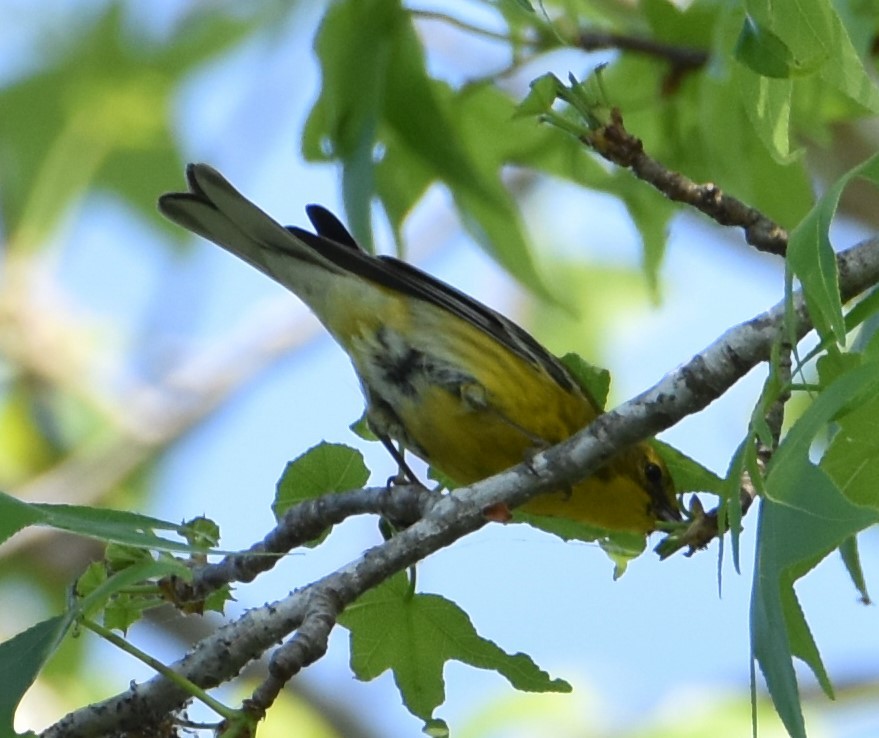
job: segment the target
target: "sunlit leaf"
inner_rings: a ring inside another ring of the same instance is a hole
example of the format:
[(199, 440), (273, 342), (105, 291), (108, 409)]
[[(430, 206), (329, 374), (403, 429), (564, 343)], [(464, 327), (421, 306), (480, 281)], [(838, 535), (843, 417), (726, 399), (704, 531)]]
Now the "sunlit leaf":
[(372, 680), (390, 668), (407, 709), (427, 722), (445, 698), (443, 671), (447, 661), (456, 660), (478, 668), (497, 671), (519, 690), (541, 692), (568, 692), (572, 689), (566, 681), (551, 678), (523, 653), (507, 654), (492, 642), (478, 635), (467, 614), (451, 601), (437, 595), (412, 593), (405, 574), (399, 574), (363, 595), (340, 616), (339, 622), (351, 632), (351, 667), (358, 679)]

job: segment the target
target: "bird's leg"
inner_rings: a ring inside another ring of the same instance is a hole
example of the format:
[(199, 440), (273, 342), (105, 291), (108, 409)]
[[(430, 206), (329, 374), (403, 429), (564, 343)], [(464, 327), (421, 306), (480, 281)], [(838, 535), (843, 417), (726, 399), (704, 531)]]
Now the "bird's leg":
[(380, 434), (379, 439), (391, 456), (396, 462), (398, 466), (398, 470), (397, 474), (387, 480), (387, 486), (411, 484), (425, 487), (417, 477), (406, 462), (404, 457), (404, 453), (401, 448), (397, 448), (389, 437)]

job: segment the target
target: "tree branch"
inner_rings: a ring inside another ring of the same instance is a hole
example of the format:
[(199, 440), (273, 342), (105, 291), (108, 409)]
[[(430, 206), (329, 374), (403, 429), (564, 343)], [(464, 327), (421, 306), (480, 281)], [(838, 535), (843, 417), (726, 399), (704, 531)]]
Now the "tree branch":
[(725, 193), (713, 183), (698, 184), (681, 173), (670, 170), (644, 152), (643, 142), (625, 129), (620, 111), (615, 107), (611, 112), (611, 122), (581, 137), (582, 141), (608, 160), (622, 167), (630, 169), (636, 176), (654, 187), (670, 199), (690, 205), (707, 215), (721, 225), (743, 227), (747, 242), (759, 250), (781, 256), (786, 252), (788, 236), (787, 231), (754, 208)]
[[(344, 608), (369, 589), (420, 560), (487, 524), (483, 509), (501, 502), (515, 508), (542, 492), (580, 479), (597, 469), (620, 448), (652, 436), (707, 406), (759, 363), (766, 361), (784, 326), (785, 306), (784, 300), (769, 311), (735, 327), (647, 391), (601, 416), (568, 440), (511, 469), (439, 499), (426, 510), (425, 516), (386, 542), (369, 549), (355, 561), (272, 604), (251, 610), (204, 640), (171, 668), (203, 687), (212, 687), (236, 676), (246, 664), (297, 630), (308, 634), (307, 643), (298, 640), (280, 654), (278, 675), (292, 674), (319, 656), (325, 646), (322, 634)], [(42, 734), (46, 738), (93, 736), (150, 724), (187, 703), (188, 695), (160, 675), (100, 703), (72, 712)], [(841, 293), (845, 302), (879, 282), (879, 237), (849, 249), (838, 257)], [(801, 292), (793, 300), (796, 338), (801, 338), (812, 328)], [(271, 700), (276, 687), (269, 684), (256, 700)]]
[(709, 53), (703, 49), (692, 47), (668, 44), (650, 38), (593, 30), (583, 30), (576, 36), (575, 45), (586, 51), (594, 51), (608, 49), (616, 49), (638, 53), (667, 61), (680, 74), (702, 68), (709, 60)]
[(427, 510), (439, 499), (438, 495), (423, 487), (412, 485), (398, 485), (375, 488), (366, 488), (331, 494), (302, 502), (288, 509), (272, 531), (246, 551), (227, 556), (216, 564), (208, 564), (195, 570), (190, 582), (173, 576), (168, 581), (171, 599), (178, 604), (199, 601), (222, 586), (236, 582), (249, 582), (275, 565), (280, 557), (294, 548), (314, 540), (332, 526), (356, 515), (372, 513), (405, 524), (409, 524), (423, 517)]

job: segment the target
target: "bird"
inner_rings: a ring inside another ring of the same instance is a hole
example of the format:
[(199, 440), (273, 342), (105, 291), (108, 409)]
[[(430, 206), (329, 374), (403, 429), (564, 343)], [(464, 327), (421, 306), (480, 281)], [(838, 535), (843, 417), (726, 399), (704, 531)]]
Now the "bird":
[[(305, 208), (314, 231), (280, 224), (242, 195), (211, 165), (197, 163), (186, 166), (187, 191), (166, 193), (159, 198), (159, 211), (176, 224), (219, 245), (290, 290), (306, 304), (349, 357), (362, 387), (369, 427), (394, 456), (406, 477), (414, 478), (402, 455), (408, 450), (458, 485), (468, 485), (525, 461), (538, 452), (563, 441), (595, 419), (603, 410), (560, 360), (517, 324), (470, 296), (400, 259), (365, 252), (337, 217), (319, 205)], [(661, 457), (647, 441), (621, 450), (592, 475), (565, 488), (542, 493), (519, 508), (528, 514), (566, 519), (607, 530), (647, 534), (656, 529), (658, 521), (679, 522), (681, 516), (671, 475)]]

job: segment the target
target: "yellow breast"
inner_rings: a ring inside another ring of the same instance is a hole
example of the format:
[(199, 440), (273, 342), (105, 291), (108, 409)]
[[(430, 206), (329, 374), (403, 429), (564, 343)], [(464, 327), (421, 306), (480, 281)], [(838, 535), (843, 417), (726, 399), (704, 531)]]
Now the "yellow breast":
[[(381, 326), (365, 315), (349, 332), (345, 343), (363, 385), (379, 431), (395, 439), (459, 484), (470, 484), (526, 460), (532, 454), (568, 438), (598, 415), (594, 404), (582, 391), (563, 387), (538, 366), (532, 364), (470, 324), (432, 306), (415, 303), (401, 310), (384, 311)], [(622, 465), (612, 462), (605, 469), (569, 490), (542, 495), (521, 508), (528, 513), (572, 518), (591, 525), (644, 532), (654, 529), (648, 494)]]

